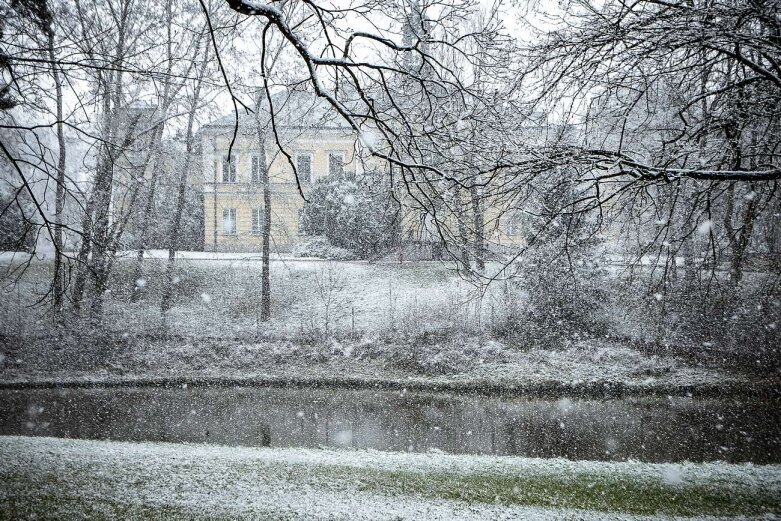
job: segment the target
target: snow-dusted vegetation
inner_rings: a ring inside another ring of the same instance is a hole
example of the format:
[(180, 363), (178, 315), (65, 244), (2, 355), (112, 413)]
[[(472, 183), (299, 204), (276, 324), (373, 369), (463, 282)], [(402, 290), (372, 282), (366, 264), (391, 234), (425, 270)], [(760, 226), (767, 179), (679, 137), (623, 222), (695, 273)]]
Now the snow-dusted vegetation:
[(0, 11), (0, 518), (529, 519), (637, 519), (676, 516), (778, 518), (781, 435), (777, 420), (781, 382), (781, 24), (777, 0), (559, 0), (268, 0), (9, 0)]
[(442, 455), (293, 449), (275, 450), (149, 443), (145, 444), (0, 437), (0, 475), (7, 476), (6, 485), (0, 493), (0, 504), (10, 516), (102, 517), (190, 519), (197, 515), (210, 518), (427, 519), (634, 520), (658, 518), (652, 514), (663, 514), (665, 519), (706, 519), (738, 513), (771, 518), (781, 492), (778, 466), (711, 464), (653, 465), (636, 462), (606, 463)]
[[(53, 328), (47, 308), (33, 306), (44, 294), (51, 264), (45, 260), (32, 262), (16, 286), (16, 293), (7, 294), (2, 307), (4, 335), (2, 374), (9, 380), (115, 380), (129, 377), (161, 381), (187, 379), (290, 379), (304, 382), (316, 378), (353, 383), (403, 382), (432, 386), (537, 389), (562, 386), (600, 393), (603, 384), (635, 391), (709, 393), (773, 381), (766, 371), (756, 370), (755, 361), (765, 362), (776, 348), (754, 350), (748, 363), (730, 344), (704, 348), (681, 337), (673, 345), (663, 335), (675, 332), (654, 325), (630, 308), (615, 314), (615, 308), (626, 301), (601, 302), (589, 311), (587, 328), (563, 314), (555, 320), (540, 314), (523, 282), (498, 282), (482, 290), (438, 262), (365, 262), (316, 259), (276, 258), (270, 262), (275, 291), (272, 296), (273, 317), (262, 323), (256, 305), (260, 297), (260, 269), (253, 255), (184, 253), (177, 269), (178, 302), (162, 317), (158, 304), (164, 281), (164, 262), (147, 259), (142, 278), (135, 279), (130, 260), (118, 258), (111, 287), (117, 288), (103, 300), (105, 323), (96, 331), (86, 319)], [(605, 278), (602, 283), (619, 285), (621, 280)], [(705, 351), (694, 358), (691, 350)]]

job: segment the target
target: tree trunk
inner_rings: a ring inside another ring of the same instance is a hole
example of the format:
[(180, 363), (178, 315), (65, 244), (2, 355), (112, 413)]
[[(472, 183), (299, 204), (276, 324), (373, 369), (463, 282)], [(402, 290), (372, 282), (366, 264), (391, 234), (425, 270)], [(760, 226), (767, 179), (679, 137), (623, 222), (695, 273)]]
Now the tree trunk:
[(82, 220), (81, 242), (77, 259), (77, 270), (75, 278), (71, 297), (75, 311), (80, 310), (86, 283), (86, 279), (89, 268), (88, 263), (91, 250), (93, 213), (92, 208), (93, 206), (92, 195), (87, 202), (84, 216)]
[(73, 288), (72, 298), (74, 309), (78, 311), (81, 307), (88, 278), (92, 273), (93, 268), (90, 256), (93, 252), (93, 244), (96, 231), (96, 226), (99, 215), (96, 211), (99, 203), (101, 187), (106, 184), (103, 178), (106, 172), (104, 165), (106, 151), (101, 149), (98, 160), (95, 183), (86, 204), (85, 214), (82, 220), (82, 237), (77, 262), (77, 271)]
[[(737, 299), (738, 286), (742, 278), (746, 251), (751, 239), (757, 214), (757, 208), (759, 196), (753, 191), (753, 187), (749, 186), (748, 201), (743, 216), (743, 221), (741, 229), (736, 239), (732, 237), (733, 241), (732, 252), (733, 253), (730, 265), (730, 282), (732, 297)], [(756, 136), (752, 131), (751, 138), (751, 149), (755, 150), (757, 145), (756, 140)], [(751, 159), (751, 169), (756, 167), (755, 160)], [(741, 156), (738, 156), (738, 161), (740, 161)]]
[(214, 210), (213, 215), (213, 221), (212, 225), (213, 229), (213, 251), (218, 251), (218, 223), (217, 210), (218, 206), (217, 189), (217, 183), (218, 185), (217, 177), (216, 168), (215, 171), (215, 177), (213, 191), (213, 206)]
[(460, 260), (467, 273), (471, 274), (471, 266), (468, 248), (469, 240), (466, 227), (464, 206), (461, 195), (461, 190), (457, 187), (454, 194), (454, 202), (458, 227), (460, 247)]
[(203, 61), (193, 93), (192, 103), (188, 117), (186, 136), (186, 149), (185, 158), (180, 171), (177, 193), (177, 202), (173, 220), (169, 229), (168, 240), (169, 249), (166, 270), (165, 285), (161, 302), (161, 313), (164, 320), (166, 311), (172, 307), (175, 272), (176, 252), (178, 248), (179, 231), (186, 201), (186, 193), (189, 170), (195, 146), (194, 126), (196, 114), (198, 107), (203, 80), (209, 60), (208, 46)]
[(733, 297), (737, 291), (738, 284), (742, 278), (746, 250), (752, 235), (756, 215), (757, 197), (753, 197), (749, 202), (746, 207), (743, 218), (743, 224), (736, 240), (732, 247), (733, 253), (730, 268), (730, 284), (732, 288)]
[[(271, 315), (270, 278), (270, 253), (271, 231), (271, 189), (268, 168), (266, 161), (265, 138), (265, 133), (262, 128), (259, 113), (260, 109), (258, 108), (256, 120), (258, 136), (258, 154), (259, 158), (258, 165), (261, 170), (261, 181), (263, 188), (263, 209), (262, 238), (262, 260), (260, 321), (265, 322), (269, 320)], [(260, 107), (260, 96), (256, 107)]]
[(89, 263), (93, 292), (90, 313), (90, 319), (94, 326), (99, 325), (102, 320), (104, 294), (106, 289), (105, 284), (107, 280), (106, 259), (110, 225), (109, 223), (113, 183), (113, 161), (109, 150), (104, 150), (105, 157), (100, 161), (101, 165), (94, 190), (95, 200), (95, 215), (92, 230), (92, 244), (91, 249), (92, 257)]
[(178, 182), (177, 199), (176, 207), (173, 220), (169, 229), (168, 242), (169, 247), (164, 290), (161, 302), (161, 312), (164, 316), (166, 311), (172, 307), (173, 288), (174, 284), (176, 251), (178, 247), (179, 230), (186, 201), (186, 193), (188, 173), (192, 159), (194, 144), (194, 138), (192, 129), (195, 112), (195, 105), (193, 105), (188, 122), (188, 128), (186, 140), (186, 150), (185, 159), (182, 165)]
[(485, 242), (484, 219), (483, 211), (477, 187), (473, 181), (470, 189), (473, 217), (473, 222), (475, 237), (475, 249), (476, 269), (481, 275), (485, 269)]
[[(271, 192), (270, 183), (267, 170), (264, 174), (263, 192), (264, 190), (264, 218), (262, 238), (262, 271), (261, 294), (261, 305), (260, 320), (265, 322), (269, 320), (271, 315), (270, 276), (270, 252), (271, 230)], [(264, 155), (265, 151), (260, 152)]]
[[(154, 155), (154, 159), (152, 163), (152, 176), (142, 219), (142, 227), (139, 239), (139, 248), (136, 258), (136, 264), (132, 281), (131, 302), (136, 302), (140, 296), (140, 289), (135, 282), (143, 276), (143, 263), (144, 253), (148, 245), (148, 233), (149, 223), (154, 207), (154, 199), (156, 191), (156, 186), (159, 174), (160, 164), (160, 154), (162, 135), (164, 128), (164, 123), (161, 123), (159, 128), (155, 130), (149, 154)], [(141, 174), (143, 178), (147, 162), (146, 160)]]
[(172, 90), (178, 90), (173, 88), (170, 78), (174, 63), (172, 30), (173, 18), (173, 9), (172, 2), (166, 2), (166, 27), (167, 33), (166, 44), (167, 76), (164, 83), (161, 106), (160, 121), (154, 131), (149, 154), (146, 159), (142, 173), (142, 178), (145, 173), (151, 155), (155, 155), (152, 170), (152, 177), (143, 216), (141, 235), (139, 241), (139, 249), (137, 253), (135, 274), (131, 281), (131, 302), (137, 301), (143, 289), (135, 282), (143, 277), (143, 265), (144, 253), (147, 248), (149, 223), (154, 207), (154, 200), (160, 168), (160, 159), (162, 144), (162, 137), (165, 127), (169, 108), (173, 100)]
[[(113, 193), (113, 179), (115, 159), (120, 150), (126, 149), (132, 142), (136, 125), (141, 115), (132, 120), (124, 131), (124, 137), (117, 150), (116, 145), (104, 147), (105, 153), (102, 170), (95, 187), (96, 202), (92, 238), (92, 255), (90, 272), (92, 276), (94, 293), (91, 308), (91, 321), (94, 327), (102, 322), (104, 298), (111, 269), (114, 244), (114, 238), (111, 233), (112, 225), (110, 221), (111, 206)], [(115, 131), (112, 135), (118, 137)], [(114, 118), (115, 124), (119, 123)]]
[[(116, 111), (120, 106), (122, 98), (122, 71), (118, 70), (100, 71), (98, 79), (99, 88), (102, 88), (102, 108), (101, 135), (103, 142), (98, 155), (95, 180), (87, 207), (83, 222), (82, 243), (78, 257), (79, 263), (73, 294), (74, 306), (76, 310), (80, 309), (88, 276), (94, 281), (94, 297), (91, 314), (93, 322), (100, 321), (102, 313), (103, 285), (106, 275), (104, 268), (104, 258), (107, 247), (109, 223), (108, 222), (113, 184), (113, 166), (118, 124)], [(118, 29), (119, 35), (116, 47), (117, 67), (121, 67), (125, 40), (124, 27), (121, 23)]]
[(63, 113), (63, 98), (61, 78), (55, 64), (55, 52), (54, 33), (52, 30), (48, 36), (48, 51), (52, 66), (52, 72), (55, 88), (56, 102), (57, 136), (59, 149), (58, 153), (57, 174), (55, 201), (55, 223), (53, 245), (55, 250), (53, 284), (53, 305), (55, 315), (60, 315), (62, 308), (62, 301), (65, 289), (65, 285), (63, 277), (63, 213), (65, 201), (65, 189), (66, 147), (64, 134)]

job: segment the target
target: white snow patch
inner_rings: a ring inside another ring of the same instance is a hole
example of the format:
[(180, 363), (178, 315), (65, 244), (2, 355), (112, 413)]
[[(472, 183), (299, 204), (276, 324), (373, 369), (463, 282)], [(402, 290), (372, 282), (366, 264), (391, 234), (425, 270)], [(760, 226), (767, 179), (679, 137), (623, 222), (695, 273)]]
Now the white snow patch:
[(558, 410), (564, 414), (569, 413), (572, 409), (574, 405), (572, 401), (568, 398), (562, 398), (557, 402), (557, 406)]
[(680, 467), (676, 465), (668, 465), (663, 471), (662, 476), (665, 483), (673, 485), (678, 485), (683, 483), (682, 473)]
[(362, 130), (359, 135), (359, 139), (362, 145), (371, 151), (373, 150), (376, 145), (378, 140), (376, 134), (370, 130)]
[(697, 232), (702, 235), (709, 235), (713, 228), (713, 221), (709, 220), (705, 220), (697, 226)]
[(347, 446), (351, 444), (353, 439), (353, 434), (351, 430), (343, 430), (337, 432), (334, 436), (334, 441), (339, 445), (343, 446)]

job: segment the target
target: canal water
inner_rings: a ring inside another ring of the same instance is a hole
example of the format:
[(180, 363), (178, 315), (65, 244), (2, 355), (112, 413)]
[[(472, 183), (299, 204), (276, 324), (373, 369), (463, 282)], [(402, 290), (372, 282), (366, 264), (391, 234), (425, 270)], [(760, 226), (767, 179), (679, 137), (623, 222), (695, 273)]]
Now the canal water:
[(138, 388), (0, 390), (0, 435), (25, 435), (91, 439), (208, 443), (243, 446), (372, 448), (377, 450), (485, 454), (612, 461), (632, 459), (646, 462), (715, 461), (767, 463), (781, 463), (781, 441), (777, 401), (763, 402), (750, 399), (709, 399), (678, 397), (650, 398), (582, 399), (507, 398), (420, 392), (246, 387)]

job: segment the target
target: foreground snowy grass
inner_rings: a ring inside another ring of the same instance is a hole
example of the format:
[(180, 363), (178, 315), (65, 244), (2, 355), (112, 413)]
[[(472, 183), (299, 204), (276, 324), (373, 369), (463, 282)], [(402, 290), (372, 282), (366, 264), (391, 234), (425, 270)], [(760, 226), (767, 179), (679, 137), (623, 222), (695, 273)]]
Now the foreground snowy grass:
[(497, 457), (293, 449), (230, 448), (221, 446), (69, 440), (50, 438), (0, 437), (0, 518), (150, 518), (351, 519), (545, 519), (637, 519), (676, 516), (735, 516), (774, 519), (781, 514), (781, 466), (710, 464), (657, 465), (638, 463), (601, 463)]

